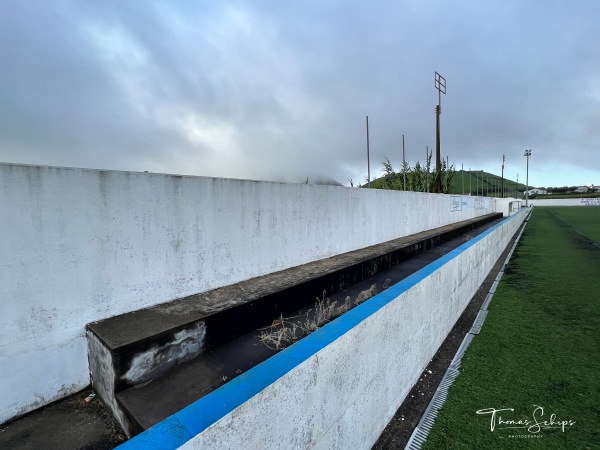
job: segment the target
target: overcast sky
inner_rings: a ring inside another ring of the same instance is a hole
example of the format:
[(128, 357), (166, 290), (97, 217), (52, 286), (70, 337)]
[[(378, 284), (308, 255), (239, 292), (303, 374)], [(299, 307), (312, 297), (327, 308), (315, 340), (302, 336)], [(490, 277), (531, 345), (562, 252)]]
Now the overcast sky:
[(501, 174), (502, 154), (506, 155), (505, 177), (525, 181), (525, 149), (531, 148), (529, 179), (533, 186), (600, 184), (600, 4), (597, 0), (399, 1), (82, 1), (0, 1), (0, 162), (158, 172), (234, 178), (295, 181), (329, 176), (345, 185), (363, 183), (367, 173), (365, 116), (369, 115), (372, 176), (379, 176), (385, 155), (398, 170), (402, 160), (402, 134), (410, 164), (425, 158), (426, 146), (435, 147), (435, 70), (447, 79), (447, 95), (442, 97), (441, 133), (443, 157), (458, 166)]

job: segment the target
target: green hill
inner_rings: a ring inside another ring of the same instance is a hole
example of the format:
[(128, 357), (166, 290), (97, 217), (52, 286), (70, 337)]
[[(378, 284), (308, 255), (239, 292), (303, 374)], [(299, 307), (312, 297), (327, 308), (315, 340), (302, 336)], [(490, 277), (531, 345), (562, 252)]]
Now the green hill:
[[(476, 195), (477, 191), (480, 195), (492, 197), (499, 197), (501, 192), (502, 178), (497, 175), (479, 170), (479, 171), (472, 170), (470, 171), (457, 170), (453, 178), (453, 185), (450, 193), (459, 193)], [(504, 178), (504, 197), (522, 197), (522, 193), (527, 189), (524, 183), (516, 183), (516, 181)], [(464, 177), (464, 190), (463, 187), (463, 175)]]
[[(499, 197), (501, 189), (502, 181), (501, 177), (497, 175), (479, 170), (479, 171), (472, 170), (470, 171), (457, 170), (454, 174), (449, 194), (469, 194), (476, 195), (477, 191), (480, 195), (492, 197)], [(517, 183), (513, 180), (505, 178), (504, 183), (505, 197), (513, 196), (514, 197), (521, 197), (526, 188), (524, 183)], [(378, 189), (388, 189), (384, 176), (371, 180), (371, 188)], [(464, 174), (464, 190), (463, 187), (463, 172)], [(433, 172), (428, 175), (434, 177)]]

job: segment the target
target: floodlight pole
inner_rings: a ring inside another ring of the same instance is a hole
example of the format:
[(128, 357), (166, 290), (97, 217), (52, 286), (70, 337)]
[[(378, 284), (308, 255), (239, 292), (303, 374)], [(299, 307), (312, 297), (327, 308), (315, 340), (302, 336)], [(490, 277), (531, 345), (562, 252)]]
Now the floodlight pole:
[(524, 155), (526, 158), (527, 162), (526, 181), (526, 207), (528, 207), (528, 189), (529, 191), (528, 184), (528, 160), (531, 155), (531, 149), (527, 149), (526, 151), (525, 149)]
[(481, 188), (481, 196), (483, 196), (483, 170), (479, 171), (481, 172), (481, 181), (482, 179)]
[[(449, 165), (449, 157), (447, 156), (446, 160), (446, 164), (445, 168), (446, 174), (447, 176)], [(446, 184), (447, 177), (444, 178), (444, 183), (442, 187), (444, 187), (447, 183)], [(448, 192), (446, 193), (450, 193), (450, 188), (451, 187), (447, 186)]]
[[(429, 185), (428, 181), (429, 177), (429, 165), (427, 164), (429, 157), (429, 153), (428, 146), (426, 146), (426, 157), (425, 161), (426, 169), (426, 183), (427, 193), (429, 193)], [(435, 191), (435, 186), (434, 188), (434, 193)]]
[(502, 193), (501, 194), (501, 198), (504, 198), (504, 180), (503, 176), (505, 159), (505, 155), (503, 153), (502, 168), (501, 185), (501, 189)]
[(441, 167), (440, 144), (440, 125), (441, 103), (441, 94), (446, 95), (446, 80), (436, 70), (435, 75), (435, 87), (438, 91), (438, 104), (435, 109), (436, 113), (436, 176), (434, 184), (434, 192), (441, 193), (442, 189), (441, 182)]
[(405, 148), (404, 133), (402, 136), (403, 161), (403, 167), (402, 165), (403, 176), (403, 190), (406, 191), (406, 173), (405, 166), (406, 168), (405, 152)]
[(370, 189), (370, 158), (369, 139), (369, 123), (368, 116), (366, 116), (366, 128), (367, 148), (367, 152), (368, 172), (368, 186)]

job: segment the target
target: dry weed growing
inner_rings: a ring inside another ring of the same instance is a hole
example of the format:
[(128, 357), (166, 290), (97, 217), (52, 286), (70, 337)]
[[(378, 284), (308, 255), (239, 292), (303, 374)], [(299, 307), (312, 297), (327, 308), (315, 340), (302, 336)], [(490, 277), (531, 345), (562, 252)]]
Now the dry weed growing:
[[(354, 307), (374, 296), (377, 292), (377, 287), (374, 283), (370, 288), (360, 292), (354, 301), (348, 295), (343, 302), (333, 301), (326, 297), (326, 291), (324, 290), (321, 298), (317, 297), (313, 315), (311, 309), (300, 316), (286, 318), (282, 315), (270, 325), (262, 329), (258, 338), (261, 343), (272, 349), (277, 350), (284, 348), (294, 342), (318, 329), (335, 318), (345, 313)], [(383, 290), (388, 289), (391, 279), (388, 278), (383, 284)]]

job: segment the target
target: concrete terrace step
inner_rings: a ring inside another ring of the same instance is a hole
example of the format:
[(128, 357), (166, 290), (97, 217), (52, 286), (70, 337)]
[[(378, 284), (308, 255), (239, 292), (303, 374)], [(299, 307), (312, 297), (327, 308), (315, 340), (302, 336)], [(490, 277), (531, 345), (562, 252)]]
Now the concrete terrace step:
[(179, 365), (146, 385), (133, 387), (120, 392), (116, 395), (118, 402), (126, 413), (132, 427), (133, 434), (137, 434), (149, 428), (255, 366), (274, 355), (277, 351), (259, 343), (256, 337), (260, 332), (255, 332), (243, 336), (227, 343), (214, 350), (208, 351), (191, 361)]
[[(208, 353), (217, 348), (223, 349), (233, 340), (270, 323), (281, 314), (285, 316), (313, 303), (325, 290), (328, 295), (341, 291), (403, 261), (475, 228), (500, 218), (500, 213), (485, 216), (419, 233), (384, 243), (285, 270), (89, 324), (87, 328), (90, 364), (93, 386), (129, 436), (136, 434), (151, 425), (155, 418), (141, 424), (123, 405), (132, 404), (136, 391), (149, 402), (161, 393), (141, 387), (179, 365), (176, 376), (186, 380), (185, 367), (182, 363), (197, 359), (193, 384), (189, 389), (196, 390), (196, 396), (205, 395), (233, 375), (227, 373), (227, 358), (236, 358), (238, 370), (246, 370), (257, 362), (251, 359), (243, 361), (243, 352), (228, 353), (220, 350), (218, 357), (208, 358)], [(187, 405), (173, 404), (172, 408), (179, 408)], [(265, 349), (263, 359), (269, 356)]]

